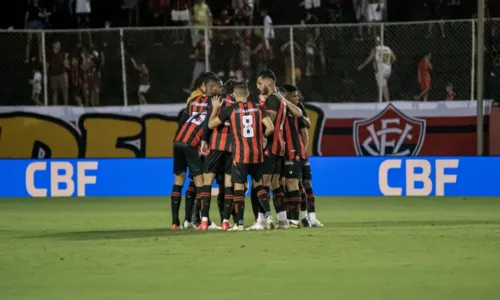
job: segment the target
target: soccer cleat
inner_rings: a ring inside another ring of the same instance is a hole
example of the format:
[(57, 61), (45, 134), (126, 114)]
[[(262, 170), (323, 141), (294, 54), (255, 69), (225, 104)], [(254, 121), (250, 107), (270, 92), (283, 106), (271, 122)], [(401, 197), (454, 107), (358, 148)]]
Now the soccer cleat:
[(262, 231), (266, 229), (266, 224), (261, 222), (256, 222), (251, 226), (245, 229), (247, 231)]
[(194, 224), (188, 221), (186, 219), (183, 223), (182, 227), (180, 228), (185, 229), (195, 228), (195, 226), (193, 225)]
[(202, 221), (198, 227), (195, 229), (198, 231), (207, 231), (209, 226), (208, 225), (208, 221)]
[(228, 231), (234, 232), (239, 231), (243, 231), (245, 230), (243, 225), (239, 225), (235, 224), (234, 226), (233, 224), (233, 228), (232, 226)]
[(272, 216), (268, 216), (266, 219), (266, 228), (267, 230), (271, 230), (275, 229), (275, 225), (274, 220)]
[(221, 227), (220, 227), (215, 224), (216, 223), (212, 221), (210, 225), (208, 226), (208, 230), (221, 230)]
[(306, 228), (311, 227), (312, 227), (312, 226), (308, 219), (307, 218), (303, 218), (301, 222), (302, 222), (302, 226)]
[(289, 225), (287, 220), (283, 221), (280, 220), (276, 226), (275, 229), (280, 230), (287, 230), (289, 229)]
[(314, 219), (310, 221), (311, 227), (324, 227), (324, 226), (319, 220), (315, 219)]
[(179, 225), (175, 224), (172, 224), (171, 229), (174, 230), (181, 230), (182, 229)]
[(292, 229), (299, 229), (300, 227), (300, 225), (298, 223), (296, 224), (292, 222), (289, 222), (289, 228)]
[(230, 225), (229, 222), (224, 221), (223, 223), (222, 221), (222, 228), (220, 228), (224, 231), (228, 231), (230, 229)]

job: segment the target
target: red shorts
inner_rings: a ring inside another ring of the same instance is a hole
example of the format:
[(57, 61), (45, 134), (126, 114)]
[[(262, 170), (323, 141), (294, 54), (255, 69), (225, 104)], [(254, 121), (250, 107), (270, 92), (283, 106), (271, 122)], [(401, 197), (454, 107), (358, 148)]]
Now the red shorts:
[(431, 88), (431, 82), (430, 78), (425, 78), (427, 79), (421, 79), (420, 83), (420, 87), (422, 91), (426, 90)]

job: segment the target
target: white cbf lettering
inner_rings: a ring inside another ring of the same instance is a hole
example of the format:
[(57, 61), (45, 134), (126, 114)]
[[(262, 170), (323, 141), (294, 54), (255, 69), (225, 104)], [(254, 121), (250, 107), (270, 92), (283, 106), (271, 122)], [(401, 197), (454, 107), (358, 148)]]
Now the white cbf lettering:
[[(68, 197), (73, 195), (75, 186), (72, 177), (74, 173), (73, 166), (68, 162), (51, 162), (51, 170), (50, 174), (51, 182), (51, 197)], [(65, 188), (59, 188), (59, 183), (63, 183), (66, 185)], [(64, 171), (62, 174), (58, 171)]]
[(97, 180), (96, 176), (88, 175), (86, 175), (86, 171), (89, 170), (97, 170), (98, 168), (98, 162), (94, 161), (95, 162), (78, 162), (77, 165), (78, 170), (77, 175), (78, 181), (77, 192), (77, 196), (81, 197), (86, 196), (86, 185), (91, 184), (96, 184)]
[[(431, 166), (429, 162), (425, 160), (410, 160), (410, 159), (406, 161), (406, 196), (426, 196), (431, 194), (432, 190), (432, 182), (430, 178), (431, 172)], [(415, 188), (415, 182), (423, 182), (423, 188)], [(416, 173), (417, 168), (423, 169), (421, 173)]]
[(444, 174), (444, 169), (457, 169), (459, 165), (459, 159), (453, 159), (451, 160), (436, 160), (436, 196), (445, 196), (445, 183), (457, 183), (457, 174)]
[(388, 196), (398, 196), (402, 195), (402, 188), (395, 187), (391, 187), (388, 182), (388, 174), (390, 169), (401, 169), (401, 160), (386, 160), (379, 166), (379, 188), (383, 195)]
[(26, 170), (25, 177), (25, 183), (26, 189), (29, 195), (33, 197), (47, 197), (47, 189), (41, 188), (37, 188), (35, 185), (35, 173), (39, 171), (45, 171), (47, 167), (47, 163), (45, 162), (35, 162), (30, 164), (29, 164)]

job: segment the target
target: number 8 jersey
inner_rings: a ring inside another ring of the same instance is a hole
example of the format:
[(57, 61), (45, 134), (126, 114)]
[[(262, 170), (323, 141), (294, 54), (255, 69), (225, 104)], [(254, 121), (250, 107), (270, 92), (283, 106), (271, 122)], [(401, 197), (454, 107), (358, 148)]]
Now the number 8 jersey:
[(203, 133), (203, 128), (207, 115), (207, 110), (210, 104), (210, 102), (206, 96), (200, 96), (189, 102), (186, 113), (189, 117), (182, 125), (175, 138), (175, 142), (183, 143), (191, 146), (192, 147), (197, 148), (201, 140)]
[(222, 122), (229, 121), (232, 135), (233, 135), (232, 145), (233, 155), (234, 163), (251, 164), (263, 163), (263, 142), (264, 134), (262, 121), (264, 117), (263, 109), (259, 105), (249, 101), (245, 101), (236, 103), (228, 107), (222, 108), (219, 118)]

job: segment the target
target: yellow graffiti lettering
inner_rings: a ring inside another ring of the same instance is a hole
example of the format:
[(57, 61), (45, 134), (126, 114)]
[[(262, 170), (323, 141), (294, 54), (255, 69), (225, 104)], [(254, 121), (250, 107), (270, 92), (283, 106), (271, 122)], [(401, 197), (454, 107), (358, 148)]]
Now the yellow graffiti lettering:
[(56, 119), (35, 114), (21, 113), (14, 113), (10, 114), (0, 115), (0, 158), (27, 158), (38, 157), (38, 150), (44, 150), (44, 156), (49, 156), (55, 158), (74, 158), (79, 156), (79, 147), (78, 136), (76, 132), (70, 125)]
[(167, 119), (160, 117), (145, 117), (144, 123), (145, 125), (145, 150), (146, 148), (145, 157), (173, 157), (173, 142), (178, 126), (178, 122), (172, 119), (172, 120)]
[[(80, 121), (82, 133), (82, 138), (85, 144), (85, 157), (90, 158), (131, 158), (138, 157), (141, 150), (142, 142), (142, 126), (138, 118), (127, 118), (120, 116), (103, 116), (95, 115), (93, 116), (83, 116)], [(132, 142), (140, 144), (134, 146)]]
[(310, 156), (314, 155), (314, 144), (316, 133), (317, 128), (318, 129), (319, 125), (320, 117), (317, 111), (309, 109), (306, 109), (308, 117), (309, 117), (311, 123), (311, 127), (308, 129), (309, 141), (308, 146), (306, 150), (307, 151), (307, 155)]

